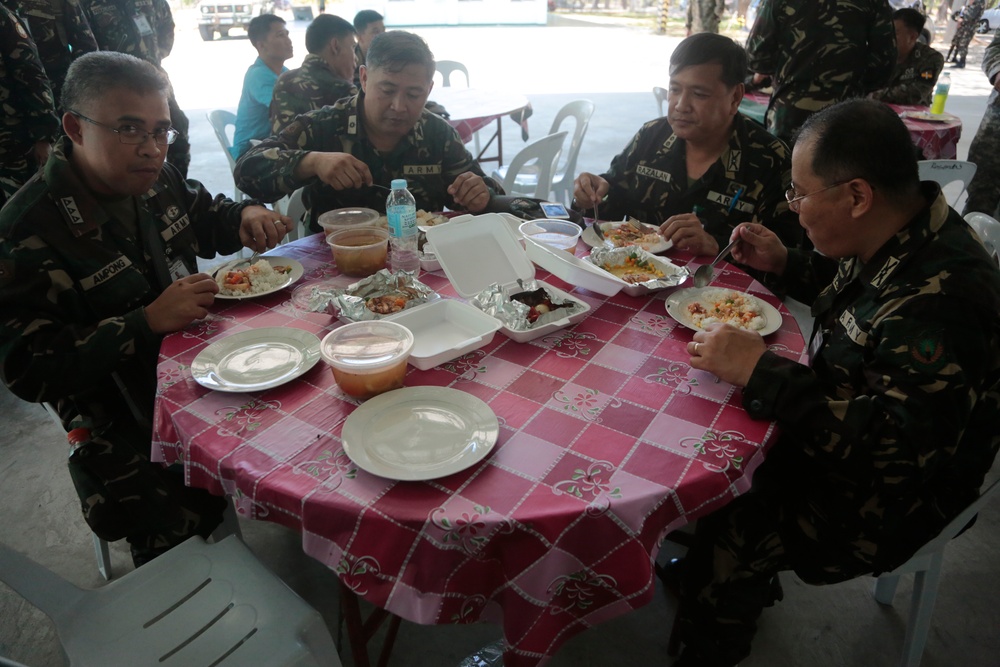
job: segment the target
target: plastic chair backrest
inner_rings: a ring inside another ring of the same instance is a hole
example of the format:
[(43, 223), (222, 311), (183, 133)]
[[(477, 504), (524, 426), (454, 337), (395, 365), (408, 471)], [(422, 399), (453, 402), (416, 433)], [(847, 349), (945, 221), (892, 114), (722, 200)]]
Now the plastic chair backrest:
[[(949, 203), (955, 206), (975, 174), (977, 167), (974, 163), (964, 161), (944, 159), (918, 161), (918, 170), (920, 181), (936, 181), (943, 189), (955, 182), (961, 182), (961, 187), (954, 196), (947, 196)], [(953, 192), (956, 188), (949, 188), (949, 192)]]
[(984, 213), (978, 212), (971, 212), (965, 215), (965, 220), (976, 233), (979, 237), (986, 249), (994, 259), (1000, 262), (1000, 221)]
[(554, 172), (552, 189), (556, 191), (556, 200), (562, 199), (560, 192), (565, 190), (571, 193), (579, 154), (581, 147), (595, 109), (594, 103), (588, 100), (577, 100), (564, 105), (557, 114), (550, 129), (550, 135), (560, 131), (564, 122), (571, 117), (575, 122), (574, 131), (568, 149), (563, 151)]
[(303, 220), (306, 210), (303, 200), (303, 192), (304, 188), (297, 188), (289, 197), (285, 213), (290, 217), (294, 225), (294, 229), (286, 235), (286, 239), (290, 241), (296, 240), (300, 237), (303, 226)]
[(457, 71), (462, 73), (465, 78), (465, 83), (466, 87), (470, 87), (470, 80), (468, 71), (465, 65), (457, 61), (446, 60), (436, 61), (436, 71), (441, 74), (443, 87), (451, 87), (451, 75)]
[(175, 667), (266, 665), (293, 665), (340, 666), (336, 649), (321, 616), (259, 562), (242, 542), (233, 536), (211, 546), (196, 536), (127, 575), (96, 590), (83, 590), (4, 544), (0, 544), (0, 578), (52, 619), (67, 655), (72, 656), (73, 664), (118, 665), (126, 655), (130, 664)]
[(231, 127), (235, 130), (236, 115), (228, 110), (217, 109), (208, 112), (206, 115), (214, 131), (216, 136), (226, 155), (231, 169), (235, 166), (235, 162), (229, 150), (232, 146), (232, 142), (227, 133), (227, 128)]
[(510, 163), (503, 180), (503, 189), (509, 194), (517, 193), (516, 180), (519, 171), (529, 163), (533, 163), (537, 170), (537, 178), (534, 193), (524, 193), (539, 199), (546, 199), (551, 189), (555, 166), (562, 148), (563, 142), (569, 132), (563, 131), (549, 135), (527, 145), (517, 153)]
[(661, 87), (654, 87), (653, 92), (658, 108), (658, 114), (661, 118), (664, 114), (664, 104), (668, 97), (668, 91)]

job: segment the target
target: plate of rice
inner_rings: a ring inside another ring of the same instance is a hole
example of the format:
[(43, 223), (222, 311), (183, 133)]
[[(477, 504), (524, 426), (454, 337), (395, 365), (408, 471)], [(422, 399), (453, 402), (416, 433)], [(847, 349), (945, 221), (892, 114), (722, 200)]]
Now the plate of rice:
[(728, 324), (749, 331), (754, 331), (763, 336), (776, 332), (781, 324), (782, 318), (778, 310), (769, 304), (751, 295), (735, 290), (715, 287), (681, 289), (671, 294), (666, 301), (666, 309), (668, 314), (679, 323), (693, 330), (702, 330), (710, 324), (716, 322)]
[(224, 268), (216, 273), (215, 277), (220, 289), (216, 299), (241, 299), (254, 298), (273, 293), (299, 280), (304, 272), (303, 266), (294, 259), (276, 256), (262, 257), (251, 266), (242, 266), (229, 270)]

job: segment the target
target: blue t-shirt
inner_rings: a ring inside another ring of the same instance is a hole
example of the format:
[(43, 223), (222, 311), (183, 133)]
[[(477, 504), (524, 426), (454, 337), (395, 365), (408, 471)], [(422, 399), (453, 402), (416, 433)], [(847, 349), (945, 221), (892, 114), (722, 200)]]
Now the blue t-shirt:
[[(233, 145), (230, 149), (232, 156), (237, 159), (250, 148), (250, 139), (262, 139), (270, 136), (269, 108), (273, 89), (279, 75), (272, 70), (258, 57), (248, 69), (244, 78), (244, 83), (236, 117)], [(283, 65), (282, 72), (288, 71)]]

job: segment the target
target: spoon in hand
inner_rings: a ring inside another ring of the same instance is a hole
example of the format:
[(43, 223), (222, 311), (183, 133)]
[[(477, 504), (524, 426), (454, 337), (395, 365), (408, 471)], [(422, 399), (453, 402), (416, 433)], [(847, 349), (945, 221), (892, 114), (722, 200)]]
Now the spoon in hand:
[(740, 239), (736, 238), (729, 243), (710, 264), (703, 265), (697, 269), (693, 277), (694, 286), (700, 288), (708, 286), (714, 277), (714, 266), (731, 252)]

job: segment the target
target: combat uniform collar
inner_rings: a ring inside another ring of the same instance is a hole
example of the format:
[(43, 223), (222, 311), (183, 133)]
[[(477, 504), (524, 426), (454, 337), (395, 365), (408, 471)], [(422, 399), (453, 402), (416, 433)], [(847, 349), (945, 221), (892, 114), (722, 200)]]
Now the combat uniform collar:
[[(747, 127), (747, 122), (739, 112), (734, 118), (729, 139), (729, 144), (715, 164), (711, 165), (702, 178), (710, 177), (720, 164), (726, 179), (735, 180), (742, 167), (742, 146), (746, 143)], [(671, 159), (674, 164), (682, 167), (685, 163), (686, 141), (674, 134), (671, 126), (671, 133), (664, 143), (664, 151)], [(683, 174), (687, 175), (685, 169)]]
[(93, 231), (109, 220), (109, 216), (98, 200), (80, 179), (75, 169), (70, 162), (69, 157), (72, 151), (72, 141), (66, 136), (62, 136), (56, 143), (44, 168), (44, 179), (49, 189), (49, 195), (59, 210), (68, 228), (74, 236), (80, 237)]

